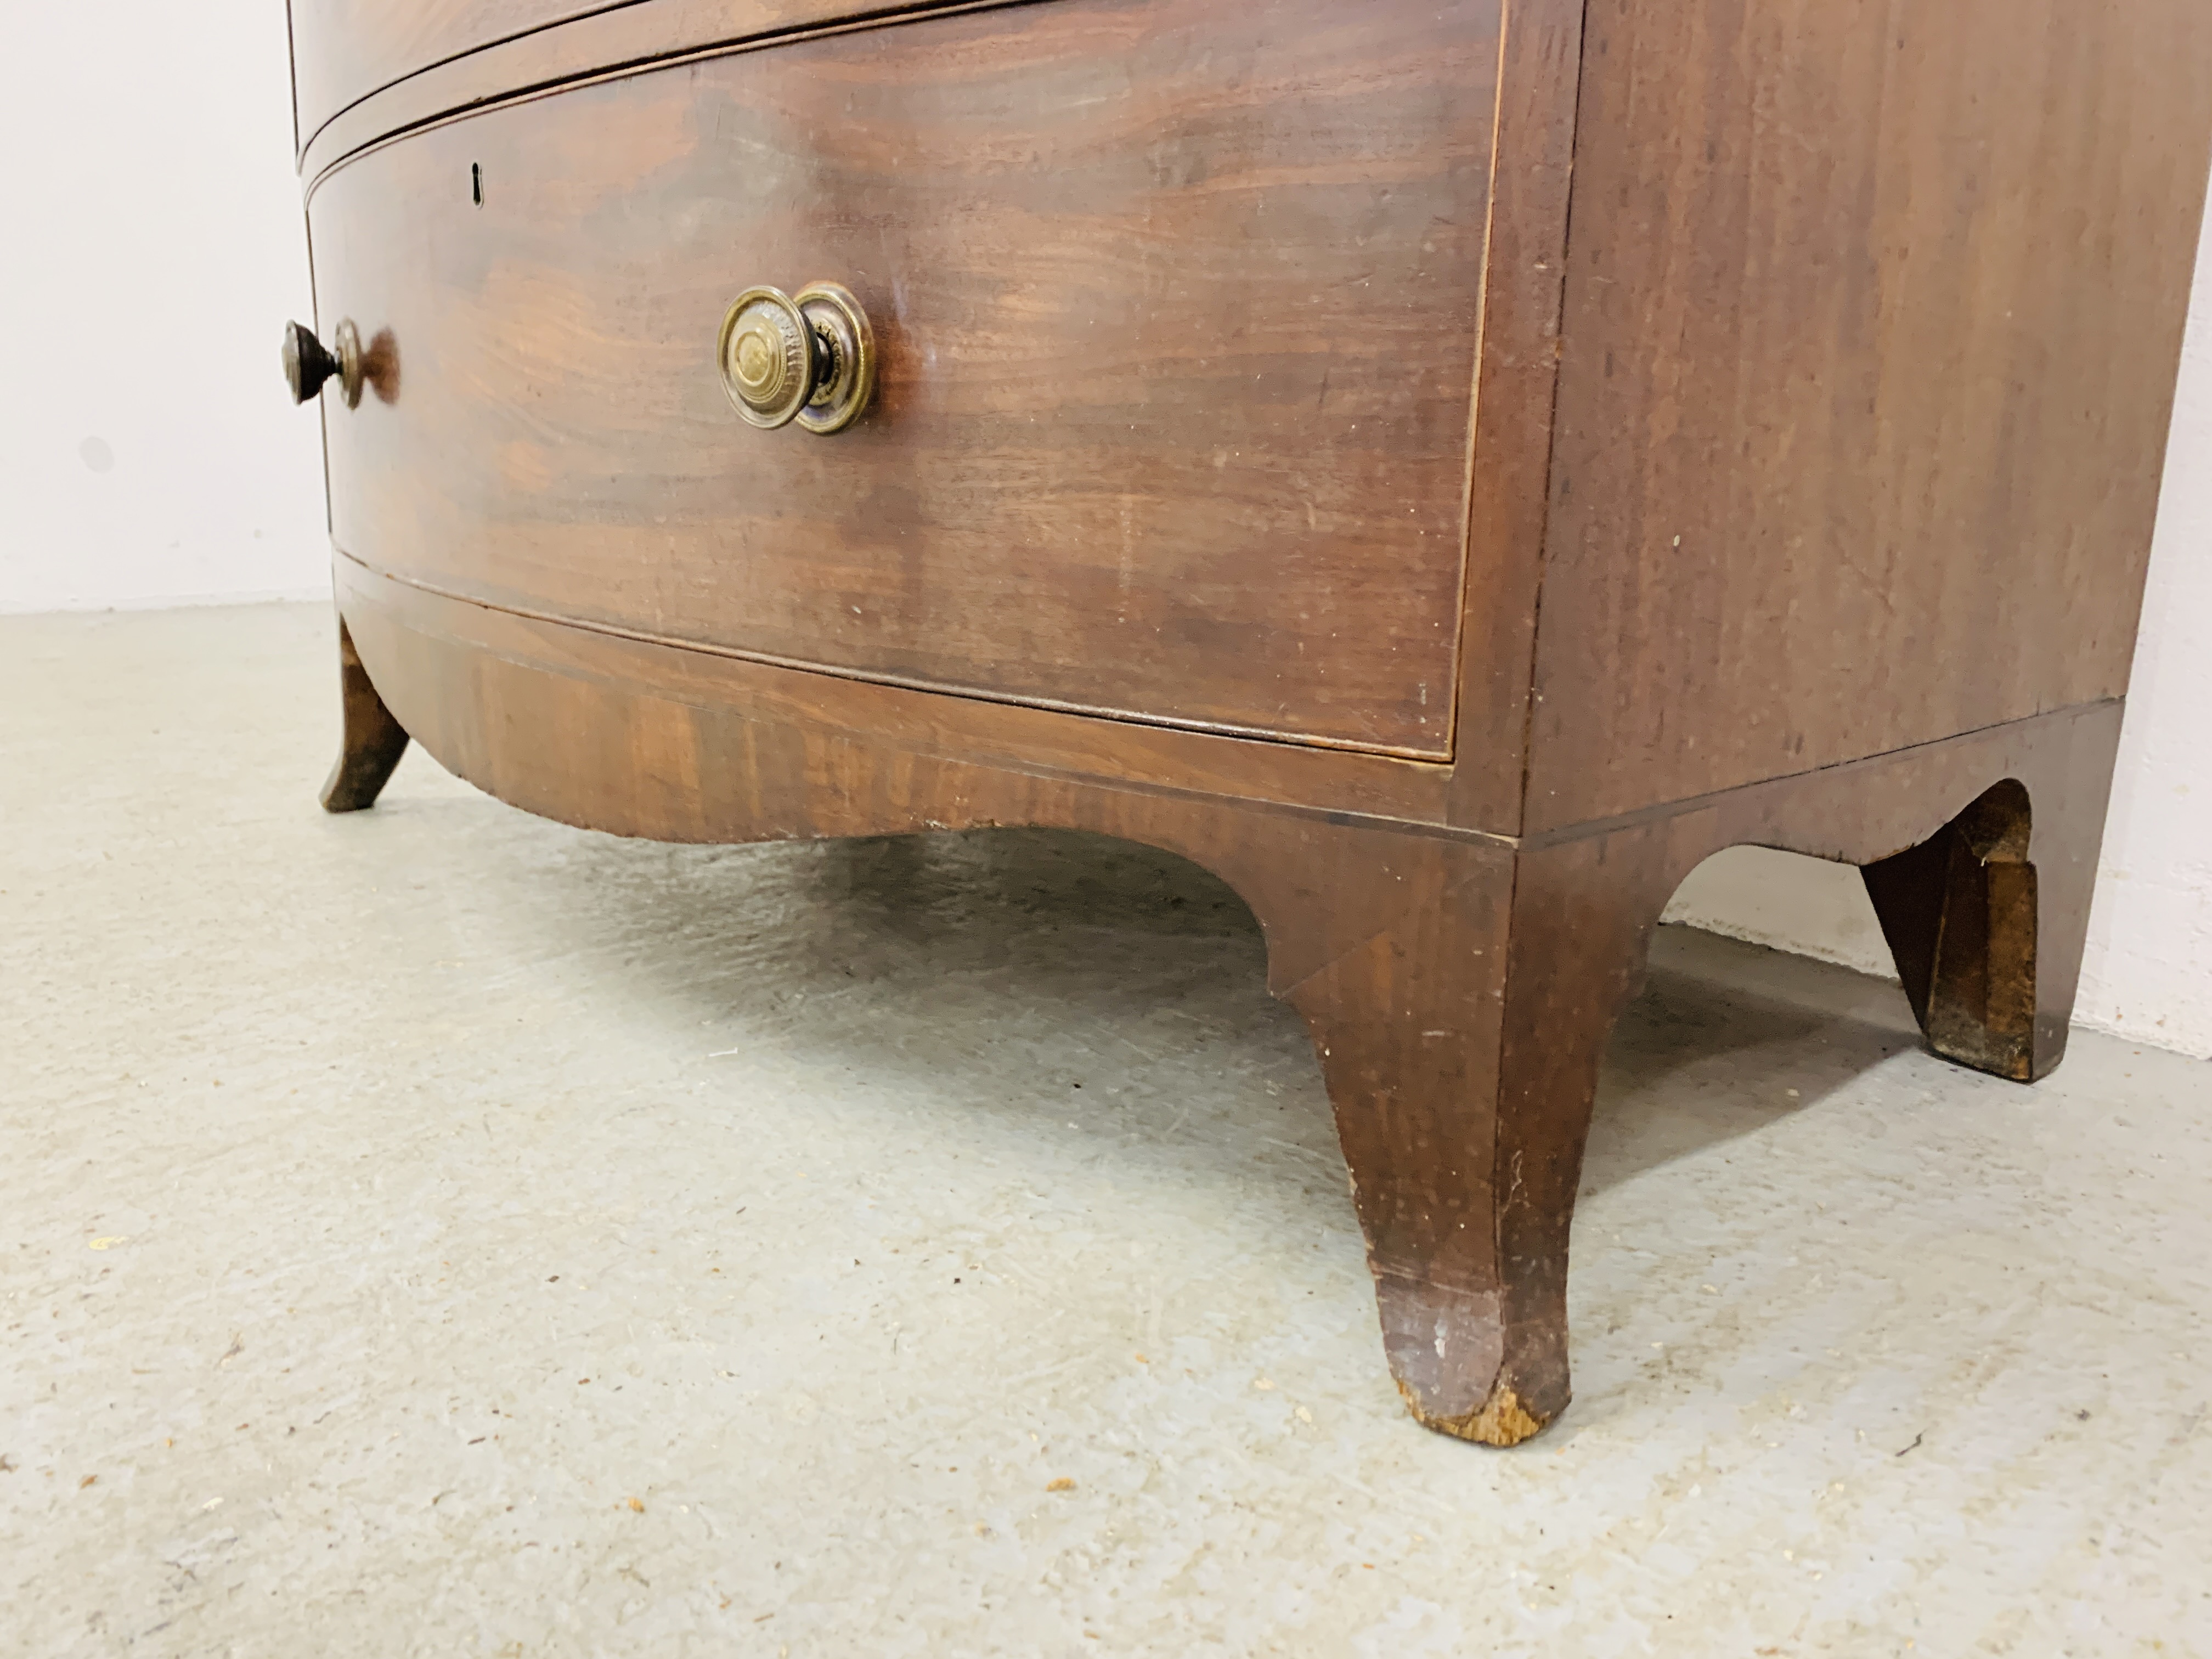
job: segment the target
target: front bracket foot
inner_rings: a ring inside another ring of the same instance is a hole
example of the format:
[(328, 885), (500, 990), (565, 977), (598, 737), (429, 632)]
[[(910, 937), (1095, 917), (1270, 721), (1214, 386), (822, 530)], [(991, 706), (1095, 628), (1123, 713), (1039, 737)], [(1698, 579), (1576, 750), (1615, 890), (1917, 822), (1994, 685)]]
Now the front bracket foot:
[(346, 624), (341, 617), (338, 640), (341, 669), (343, 732), (340, 753), (323, 787), (319, 799), (325, 811), (334, 813), (356, 811), (372, 806), (398, 763), (410, 740), (374, 688), (357, 653)]

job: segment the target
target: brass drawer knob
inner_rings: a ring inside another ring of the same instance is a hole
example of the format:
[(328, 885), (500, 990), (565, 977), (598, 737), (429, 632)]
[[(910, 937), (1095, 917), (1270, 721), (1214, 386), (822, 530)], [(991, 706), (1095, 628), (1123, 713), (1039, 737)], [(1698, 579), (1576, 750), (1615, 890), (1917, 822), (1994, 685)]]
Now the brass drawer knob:
[(350, 319), (340, 321), (334, 334), (335, 354), (324, 347), (313, 331), (296, 322), (287, 322), (283, 349), (285, 378), (295, 404), (303, 404), (314, 397), (333, 374), (338, 377), (344, 402), (349, 407), (358, 407), (366, 378), (365, 357), (357, 328)]
[(876, 349), (865, 313), (851, 292), (834, 283), (814, 283), (791, 296), (771, 286), (753, 287), (740, 294), (725, 313), (716, 355), (724, 389), (741, 417), (756, 427), (772, 429), (796, 420), (805, 429), (823, 434), (840, 431), (860, 416), (872, 395)]

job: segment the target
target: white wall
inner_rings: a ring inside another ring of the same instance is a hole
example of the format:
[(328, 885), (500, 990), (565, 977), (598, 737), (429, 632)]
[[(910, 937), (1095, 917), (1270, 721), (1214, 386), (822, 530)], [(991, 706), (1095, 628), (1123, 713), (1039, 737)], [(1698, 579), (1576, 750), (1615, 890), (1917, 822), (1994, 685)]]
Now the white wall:
[[(277, 371), (281, 323), (310, 317), (304, 240), (294, 173), (283, 0), (195, 0), (195, 3), (35, 4), (0, 3), (0, 612), (323, 596), (328, 581), (318, 427), (313, 411), (290, 407)], [(2212, 258), (2201, 271), (2080, 1012), (2087, 1022), (2193, 1053), (2212, 1054)], [(1686, 883), (1670, 915), (1886, 972), (1879, 933), (1853, 870), (1741, 848), (1710, 862)]]
[(0, 611), (147, 605), (328, 592), (319, 434), (313, 410), (293, 409), (283, 387), (278, 349), (283, 321), (311, 315), (302, 219), (290, 161), (292, 124), (285, 0), (121, 0), (121, 3), (0, 0)]

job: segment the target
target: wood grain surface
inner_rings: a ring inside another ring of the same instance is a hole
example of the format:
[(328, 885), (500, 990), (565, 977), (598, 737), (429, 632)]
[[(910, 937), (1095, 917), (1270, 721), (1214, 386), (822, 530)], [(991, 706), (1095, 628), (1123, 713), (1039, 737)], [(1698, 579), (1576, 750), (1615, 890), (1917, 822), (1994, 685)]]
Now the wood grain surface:
[(1442, 830), (1450, 769), (1390, 757), (1095, 719), (1057, 711), (901, 688), (758, 663), (741, 656), (670, 647), (515, 614), (448, 598), (380, 574), (340, 554), (334, 561), (334, 583), (342, 610), (373, 605), (410, 628), (488, 654), (535, 662), (575, 679), (658, 687), (665, 696), (695, 707), (727, 710), (760, 725), (794, 723), (854, 736), (873, 736), (903, 752), (975, 762), (1011, 771), (1106, 782), (1161, 793), (1242, 799), (1289, 810)]
[(1456, 753), (1449, 815), (1454, 823), (1504, 833), (1517, 832), (1522, 818), (1529, 692), (1541, 550), (1545, 542), (1579, 84), (1583, 0), (1510, 0), (1504, 43), (1474, 438), (1470, 456), (1468, 554), (1455, 723)]
[(2212, 10), (2197, 0), (1952, 0), (1942, 5), (1594, 0), (1589, 8), (1526, 823), (1541, 830), (1887, 750), (2122, 692), (2127, 681), (2212, 139)]
[(619, 8), (620, 0), (289, 0), (293, 60), (295, 114), (303, 146), (338, 111), (409, 75), (495, 42), (585, 14)]
[[(319, 313), (394, 342), (392, 393), (328, 424), (334, 538), (374, 567), (495, 604), (881, 679), (1146, 720), (1433, 757), (1450, 752), (1468, 463), (1498, 50), (1493, 0), (1344, 7), (1304, 0), (1216, 10), (1158, 0), (1060, 0), (1055, 4), (912, 22), (607, 82), (467, 118), (374, 152), (331, 175), (313, 198)], [(743, 287), (840, 280), (869, 307), (883, 352), (876, 407), (836, 438), (744, 428), (720, 389), (712, 346), (724, 307)]]
[[(489, 52), (501, 52), (504, 93), (560, 76), (545, 67), (580, 45), (594, 56), (585, 70), (635, 60), (671, 38), (699, 45), (755, 38), (851, 19), (908, 15), (956, 0), (289, 0), (297, 132), (303, 151), (333, 118), (379, 91)], [(441, 113), (459, 102), (422, 112)]]
[(680, 58), (745, 46), (760, 47), (814, 33), (880, 26), (931, 12), (1036, 3), (1032, 0), (902, 0), (871, 7), (847, 0), (623, 0), (580, 9), (562, 0), (442, 0), (434, 4), (356, 6), (352, 0), (294, 0), (294, 27), (309, 36), (295, 54), (306, 79), (300, 88), (300, 171), (311, 180), (365, 145), (478, 105)]

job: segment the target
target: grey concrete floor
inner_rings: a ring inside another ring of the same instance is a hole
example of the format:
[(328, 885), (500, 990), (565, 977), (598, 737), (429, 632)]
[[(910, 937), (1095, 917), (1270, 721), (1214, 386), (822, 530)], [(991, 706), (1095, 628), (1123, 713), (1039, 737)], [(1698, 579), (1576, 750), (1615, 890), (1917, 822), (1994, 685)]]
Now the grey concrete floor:
[(376, 811), (333, 820), (313, 800), (335, 735), (331, 627), (319, 607), (0, 622), (0, 1652), (30, 1656), (2173, 1654), (2212, 1651), (2212, 1379), (2207, 1379), (2212, 1066), (2085, 1034), (2055, 1079), (2030, 1090), (1955, 1071), (1920, 1054), (1893, 986), (1674, 928), (1612, 1051), (1576, 1229), (1575, 1405), (1549, 1434), (1504, 1454), (1423, 1432), (1394, 1395), (1325, 1099), (1299, 1023), (1265, 995), (1256, 929), (1225, 889), (1164, 855), (1070, 835), (1012, 833), (741, 849), (673, 849), (573, 831), (507, 809), (411, 755)]

